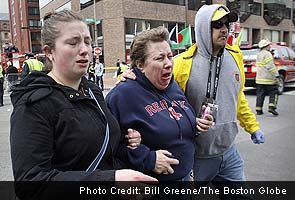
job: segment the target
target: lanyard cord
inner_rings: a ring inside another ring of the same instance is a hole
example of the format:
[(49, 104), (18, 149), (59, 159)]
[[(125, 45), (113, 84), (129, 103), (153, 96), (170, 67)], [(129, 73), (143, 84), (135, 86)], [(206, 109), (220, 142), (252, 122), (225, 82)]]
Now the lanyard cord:
[(99, 152), (96, 157), (87, 169), (86, 172), (93, 172), (97, 167), (100, 162), (106, 151), (109, 140), (109, 128), (106, 116), (98, 102), (93, 93), (91, 89), (89, 87), (89, 94), (92, 99), (94, 99), (100, 110), (105, 118), (107, 123), (106, 124), (106, 132), (103, 144)]
[[(223, 57), (222, 56), (218, 56), (217, 59), (215, 73), (214, 87), (213, 92), (212, 100), (216, 100), (217, 91), (219, 80), (220, 71)], [(208, 77), (207, 88), (206, 97), (207, 99), (211, 99), (211, 85), (212, 69), (212, 65), (214, 57), (212, 56), (211, 55), (210, 62), (210, 69)]]

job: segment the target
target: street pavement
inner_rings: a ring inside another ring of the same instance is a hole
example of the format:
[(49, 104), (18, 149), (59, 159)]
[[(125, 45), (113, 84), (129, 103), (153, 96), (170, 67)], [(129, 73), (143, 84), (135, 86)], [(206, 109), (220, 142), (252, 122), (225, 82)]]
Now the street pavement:
[[(240, 132), (235, 140), (241, 155), (245, 162), (245, 172), (247, 180), (255, 181), (295, 181), (295, 121), (295, 85), (293, 85), (283, 95), (279, 96), (278, 112), (281, 114), (276, 118), (267, 112), (267, 108), (268, 98), (266, 98), (264, 110), (265, 114), (257, 117), (261, 128), (265, 133), (266, 139), (266, 143), (258, 145), (251, 143), (250, 135), (240, 128)], [(4, 96), (4, 107), (0, 107), (0, 181), (8, 181), (13, 180), (11, 165), (9, 137), (10, 123), (9, 122), (10, 116), (12, 112), (12, 107), (8, 93), (6, 92)], [(105, 88), (104, 95), (106, 95), (111, 88), (114, 87), (116, 79), (113, 77), (113, 73), (106, 73), (104, 77), (105, 83)], [(247, 88), (245, 93), (250, 105), (251, 109), (254, 110), (256, 97), (255, 92), (252, 88)]]

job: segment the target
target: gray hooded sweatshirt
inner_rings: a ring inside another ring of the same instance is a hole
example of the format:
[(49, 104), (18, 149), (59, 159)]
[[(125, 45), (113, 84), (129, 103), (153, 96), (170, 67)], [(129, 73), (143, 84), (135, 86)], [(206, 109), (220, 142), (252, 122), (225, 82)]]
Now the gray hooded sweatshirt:
[[(210, 128), (208, 132), (202, 133), (196, 138), (196, 153), (197, 158), (208, 158), (221, 155), (231, 147), (238, 132), (237, 119), (237, 104), (238, 96), (241, 85), (241, 77), (238, 66), (231, 54), (225, 49), (221, 56), (221, 65), (216, 98), (216, 103), (218, 107), (217, 115), (215, 119), (215, 125)], [(193, 58), (193, 63), (187, 86), (186, 95), (190, 103), (195, 109), (196, 113), (201, 114), (201, 107), (206, 98), (206, 94), (210, 65), (212, 66), (211, 86), (210, 91), (211, 97), (213, 96), (213, 92), (215, 77), (216, 62), (217, 58), (212, 55), (212, 50), (211, 23), (211, 19), (214, 13), (221, 5), (214, 5), (206, 6), (201, 7), (196, 16), (195, 21), (195, 30), (197, 45), (198, 47), (197, 52)]]

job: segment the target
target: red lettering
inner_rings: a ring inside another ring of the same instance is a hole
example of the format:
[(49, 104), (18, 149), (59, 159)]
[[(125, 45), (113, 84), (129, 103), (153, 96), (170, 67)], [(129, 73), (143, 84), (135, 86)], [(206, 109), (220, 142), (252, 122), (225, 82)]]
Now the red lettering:
[(177, 105), (177, 103), (174, 99), (171, 104), (173, 106), (171, 107), (176, 107)]
[(159, 112), (162, 110), (159, 106), (158, 102), (156, 102), (152, 103), (153, 106), (156, 111)]
[(151, 105), (147, 105), (145, 108), (147, 112), (148, 112), (150, 116), (153, 116), (154, 113), (158, 113), (157, 112)]
[(160, 104), (163, 110), (167, 109), (168, 107), (168, 105), (166, 101), (164, 100), (160, 100)]
[(183, 108), (185, 107), (185, 101), (181, 101), (179, 102), (182, 109)]

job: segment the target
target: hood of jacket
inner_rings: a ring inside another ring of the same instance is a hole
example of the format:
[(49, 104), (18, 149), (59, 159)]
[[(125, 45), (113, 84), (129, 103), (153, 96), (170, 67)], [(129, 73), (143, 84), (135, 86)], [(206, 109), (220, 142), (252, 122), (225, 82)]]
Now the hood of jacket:
[(197, 13), (195, 19), (195, 34), (196, 42), (198, 45), (198, 53), (203, 56), (210, 59), (213, 51), (212, 42), (212, 41), (211, 20), (213, 15), (218, 8), (222, 6), (223, 5), (218, 4), (215, 4), (211, 5), (205, 5), (200, 8)]
[[(11, 88), (12, 92), (10, 96), (11, 98), (12, 103), (14, 107), (19, 104), (24, 104), (22, 103), (30, 104), (38, 101), (48, 96), (52, 93), (54, 89), (60, 90), (61, 92), (65, 93), (65, 95), (70, 101), (74, 101), (77, 99), (73, 98), (69, 98), (69, 94), (73, 93), (74, 95), (76, 92), (76, 90), (72, 88), (58, 84), (51, 77), (46, 74), (42, 72), (36, 71), (34, 71), (31, 73), (17, 85)], [(82, 78), (81, 84), (88, 84), (86, 79)]]

